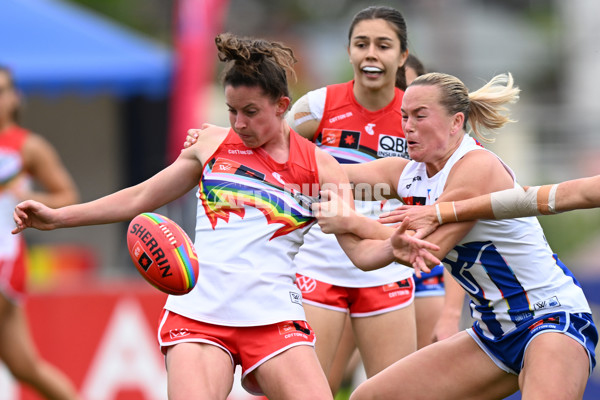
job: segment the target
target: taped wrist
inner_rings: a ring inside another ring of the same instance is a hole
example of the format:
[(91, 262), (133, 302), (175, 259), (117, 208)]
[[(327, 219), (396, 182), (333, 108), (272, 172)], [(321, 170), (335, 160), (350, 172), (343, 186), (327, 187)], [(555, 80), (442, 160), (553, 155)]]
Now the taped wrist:
[(553, 185), (535, 186), (526, 188), (519, 187), (498, 192), (491, 193), (491, 204), (493, 213), (496, 219), (516, 218), (523, 217), (552, 214), (556, 213), (555, 202), (556, 191), (558, 184)]

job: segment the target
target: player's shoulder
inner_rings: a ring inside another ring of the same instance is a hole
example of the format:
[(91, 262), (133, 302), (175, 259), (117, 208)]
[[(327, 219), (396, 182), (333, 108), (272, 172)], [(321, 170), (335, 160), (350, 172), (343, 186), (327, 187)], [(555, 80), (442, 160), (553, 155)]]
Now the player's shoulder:
[(492, 152), (483, 149), (468, 152), (459, 160), (455, 164), (452, 168), (449, 178), (461, 185), (478, 187), (485, 193), (492, 191), (505, 189), (513, 184), (513, 177), (511, 172), (505, 164), (501, 161), (499, 157)]
[(465, 154), (456, 162), (455, 166), (459, 167), (468, 168), (477, 168), (481, 171), (487, 171), (496, 169), (503, 168), (503, 164), (497, 155), (490, 151), (483, 148), (470, 151)]

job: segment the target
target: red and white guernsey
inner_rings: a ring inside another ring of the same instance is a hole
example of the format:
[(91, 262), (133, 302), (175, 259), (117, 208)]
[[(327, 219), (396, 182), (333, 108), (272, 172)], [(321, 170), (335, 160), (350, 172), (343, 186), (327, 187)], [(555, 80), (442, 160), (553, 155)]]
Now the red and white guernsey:
[[(315, 143), (324, 151), (332, 155), (341, 163), (364, 163), (378, 158), (394, 156), (408, 158), (406, 143), (402, 129), (402, 117), (400, 109), (403, 92), (396, 88), (394, 100), (382, 109), (372, 112), (361, 106), (356, 100), (353, 94), (353, 81), (332, 85), (307, 93), (309, 104), (312, 112), (319, 114), (322, 108), (321, 121), (314, 138)], [(334, 235), (324, 234), (318, 225), (314, 225), (305, 238), (305, 242), (296, 258), (299, 273), (333, 285), (348, 287), (372, 287), (406, 279), (412, 276), (414, 269), (395, 263), (380, 269), (366, 272), (355, 267), (341, 248)], [(400, 205), (400, 201), (355, 201), (356, 210), (369, 218), (377, 218), (381, 212), (393, 209)]]
[(13, 212), (18, 200), (7, 187), (14, 185), (20, 180), (20, 184), (24, 184), (30, 180), (24, 175), (22, 149), (29, 133), (27, 130), (13, 125), (0, 132), (0, 265), (0, 290), (7, 296), (12, 299), (18, 300), (25, 290), (24, 245), (22, 235), (14, 235), (10, 233), (14, 227)]
[(285, 163), (275, 162), (262, 148), (250, 149), (245, 146), (234, 131), (230, 130), (227, 137), (204, 166), (202, 178), (199, 185), (195, 244), (200, 264), (198, 283), (190, 293), (182, 296), (169, 296), (165, 308), (187, 317), (212, 324), (230, 326), (252, 326), (265, 325), (287, 320), (305, 320), (301, 294), (294, 282), (296, 270), (294, 257), (303, 241), (303, 237), (315, 220), (306, 201), (309, 195), (318, 194), (319, 184), (314, 144), (291, 131), (289, 160)]

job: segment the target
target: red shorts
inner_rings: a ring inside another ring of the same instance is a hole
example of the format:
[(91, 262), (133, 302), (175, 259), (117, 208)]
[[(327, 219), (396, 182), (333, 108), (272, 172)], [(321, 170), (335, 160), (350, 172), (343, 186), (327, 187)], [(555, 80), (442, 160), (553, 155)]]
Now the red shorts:
[(415, 291), (414, 279), (411, 277), (401, 281), (380, 286), (357, 288), (335, 286), (297, 273), (296, 282), (302, 292), (303, 303), (342, 312), (349, 312), (351, 317), (365, 317), (377, 315), (403, 308), (413, 303)]
[(27, 264), (26, 249), (24, 240), (19, 240), (18, 252), (13, 259), (0, 259), (0, 291), (9, 301), (20, 302), (26, 294), (26, 276)]
[(216, 346), (224, 350), (231, 358), (233, 370), (237, 364), (242, 367), (242, 385), (247, 392), (256, 395), (264, 395), (252, 375), (248, 376), (253, 371), (262, 364), (277, 355), (292, 347), (300, 345), (307, 345), (314, 346), (315, 340), (314, 330), (304, 321), (285, 321), (270, 325), (246, 327), (236, 327), (208, 324), (185, 317), (168, 310), (163, 309), (159, 322), (159, 340), (162, 352), (166, 354), (169, 346), (187, 342), (204, 343)]

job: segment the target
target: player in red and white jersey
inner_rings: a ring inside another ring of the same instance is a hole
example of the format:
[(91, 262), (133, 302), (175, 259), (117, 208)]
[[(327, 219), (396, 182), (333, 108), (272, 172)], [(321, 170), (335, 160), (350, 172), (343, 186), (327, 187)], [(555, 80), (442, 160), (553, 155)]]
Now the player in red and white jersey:
[[(232, 128), (211, 127), (202, 134), (195, 145), (183, 150), (175, 162), (144, 182), (90, 202), (53, 210), (33, 200), (20, 203), (15, 210), (15, 234), (28, 227), (47, 229), (108, 223), (131, 219), (142, 212), (151, 211), (182, 196), (199, 184), (199, 211), (195, 239), (200, 266), (198, 284), (187, 296), (169, 296), (160, 321), (158, 338), (166, 359), (169, 399), (186, 400), (201, 395), (205, 398), (226, 398), (232, 386), (235, 366), (241, 364), (244, 387), (251, 393), (262, 394), (273, 400), (332, 399), (331, 392), (314, 351), (314, 333), (305, 319), (299, 291), (294, 284), (295, 269), (293, 259), (303, 239), (303, 233), (314, 220), (310, 203), (320, 189), (329, 188), (346, 200), (351, 208), (352, 193), (340, 165), (330, 156), (292, 131), (283, 118), (291, 102), (286, 77), (295, 61), (292, 50), (277, 42), (220, 34), (216, 39), (219, 59), (226, 62), (224, 74), (225, 99)], [(438, 247), (403, 234), (406, 246), (403, 262), (423, 267), (425, 260), (437, 262), (425, 249)], [(340, 243), (347, 248), (354, 262), (365, 267), (375, 255), (353, 235), (339, 235)]]
[[(334, 393), (339, 385), (339, 365), (344, 365), (355, 344), (344, 339), (343, 333), (350, 321), (367, 376), (372, 376), (417, 348), (414, 302), (415, 289), (412, 269), (396, 263), (380, 269), (366, 272), (355, 267), (333, 236), (323, 233), (316, 224), (310, 230), (295, 260), (298, 267), (298, 284), (302, 291), (308, 320), (319, 338), (316, 350)], [(390, 7), (372, 6), (357, 13), (350, 25), (348, 40), (348, 53), (354, 72), (354, 79), (348, 82), (331, 85), (309, 92), (295, 103), (287, 117), (289, 125), (343, 164), (358, 164), (384, 157), (409, 157), (402, 127), (401, 103), (406, 85), (404, 64), (408, 54), (407, 28), (402, 13)], [(355, 208), (362, 214), (374, 219), (382, 212), (400, 206), (399, 200), (384, 200), (385, 193), (368, 193), (362, 200), (356, 190)], [(370, 339), (375, 336), (379, 337), (377, 341)]]
[[(30, 334), (22, 304), (26, 293), (27, 268), (26, 247), (22, 235), (13, 235), (9, 232), (15, 227), (11, 212), (19, 202), (28, 199), (37, 199), (55, 208), (75, 202), (78, 196), (74, 183), (51, 144), (39, 135), (32, 133), (18, 125), (19, 98), (16, 92), (10, 70), (0, 66), (0, 211), (0, 284), (0, 359), (15, 377), (29, 385), (45, 398), (77, 399), (76, 389), (62, 373), (39, 357)], [(35, 180), (43, 189), (34, 191), (31, 180)]]
[[(443, 268), (437, 267), (415, 285), (412, 270), (396, 263), (379, 270), (365, 272), (355, 267), (341, 248), (334, 236), (323, 234), (318, 226), (313, 226), (295, 259), (299, 269), (297, 283), (302, 291), (307, 316), (319, 338), (316, 346), (317, 354), (334, 393), (339, 387), (343, 371), (356, 347), (353, 329), (358, 336), (357, 341), (364, 359), (367, 375), (371, 376), (400, 358), (431, 341), (434, 336), (441, 338), (458, 331), (458, 319), (446, 318), (443, 332), (436, 331), (434, 327), (444, 304)], [(357, 164), (384, 157), (408, 157), (404, 136), (400, 108), (406, 81), (404, 63), (408, 56), (406, 24), (400, 12), (390, 7), (368, 7), (357, 14), (351, 24), (348, 50), (354, 70), (354, 80), (325, 87), (307, 93), (295, 103), (286, 118), (290, 126), (343, 164)], [(376, 193), (377, 200), (356, 200), (355, 205), (363, 214), (372, 218), (401, 204), (397, 199), (382, 200), (386, 187), (381, 193)], [(201, 130), (190, 130), (183, 147), (188, 147), (195, 142)], [(444, 309), (460, 317), (462, 291), (459, 295), (458, 313), (449, 306)], [(420, 314), (415, 322), (415, 296), (420, 296)], [(369, 340), (376, 333), (381, 340)], [(415, 332), (416, 321), (422, 324)], [(414, 76), (422, 71), (412, 71)]]

